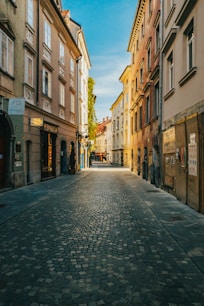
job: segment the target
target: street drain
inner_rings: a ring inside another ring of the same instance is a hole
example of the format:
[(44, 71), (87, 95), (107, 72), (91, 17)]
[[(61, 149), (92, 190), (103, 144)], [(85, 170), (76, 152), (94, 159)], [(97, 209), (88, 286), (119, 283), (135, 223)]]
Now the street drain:
[(180, 216), (171, 216), (170, 218), (169, 216), (169, 221), (172, 222), (176, 221), (180, 221), (184, 220), (184, 218)]
[(161, 191), (159, 190), (146, 190), (146, 192), (151, 193), (156, 193)]

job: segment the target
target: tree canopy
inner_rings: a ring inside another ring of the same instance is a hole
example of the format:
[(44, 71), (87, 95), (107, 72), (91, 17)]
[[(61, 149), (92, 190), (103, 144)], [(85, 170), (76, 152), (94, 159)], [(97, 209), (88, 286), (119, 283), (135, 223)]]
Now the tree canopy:
[(95, 107), (96, 97), (94, 94), (94, 88), (95, 82), (93, 78), (89, 77), (88, 82), (88, 123), (89, 139), (91, 140), (95, 140), (96, 135), (97, 121)]

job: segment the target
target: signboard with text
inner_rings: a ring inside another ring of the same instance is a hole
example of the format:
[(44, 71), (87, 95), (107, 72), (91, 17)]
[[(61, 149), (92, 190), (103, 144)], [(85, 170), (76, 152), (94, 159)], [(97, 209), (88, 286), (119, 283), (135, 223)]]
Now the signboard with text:
[(10, 115), (24, 115), (25, 105), (25, 99), (23, 98), (11, 98), (10, 100), (9, 98), (8, 113)]

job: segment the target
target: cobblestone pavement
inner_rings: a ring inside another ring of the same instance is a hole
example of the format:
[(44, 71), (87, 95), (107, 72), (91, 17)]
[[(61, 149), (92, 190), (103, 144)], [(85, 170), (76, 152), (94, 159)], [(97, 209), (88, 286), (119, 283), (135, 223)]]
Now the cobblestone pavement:
[(137, 305), (158, 306), (175, 306), (179, 305), (190, 306), (204, 306), (204, 216), (196, 212), (178, 201), (172, 196), (141, 179), (126, 170), (105, 168), (101, 171), (94, 168), (77, 174), (65, 176), (48, 181), (0, 194), (0, 305), (31, 306), (76, 306), (120, 305), (125, 306)]

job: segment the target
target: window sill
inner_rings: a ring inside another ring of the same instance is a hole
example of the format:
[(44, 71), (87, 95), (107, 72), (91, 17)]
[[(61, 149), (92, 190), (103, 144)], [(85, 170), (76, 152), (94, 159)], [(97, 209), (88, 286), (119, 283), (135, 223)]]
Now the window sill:
[(192, 69), (179, 81), (179, 85), (182, 86), (195, 75), (197, 71), (197, 67), (192, 67), (194, 68), (190, 68)]
[(173, 95), (175, 91), (175, 88), (172, 88), (164, 97), (164, 99), (165, 101)]

